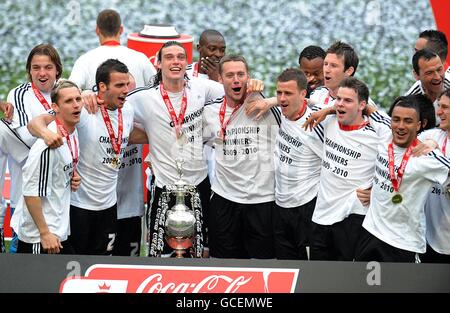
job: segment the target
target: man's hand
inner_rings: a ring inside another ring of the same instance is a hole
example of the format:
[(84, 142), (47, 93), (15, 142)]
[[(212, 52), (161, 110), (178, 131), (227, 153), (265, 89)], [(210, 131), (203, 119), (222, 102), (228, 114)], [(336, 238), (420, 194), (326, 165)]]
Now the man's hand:
[(366, 207), (368, 207), (370, 204), (370, 196), (372, 187), (368, 189), (358, 189), (356, 190), (357, 196), (361, 203)]
[(200, 59), (200, 65), (204, 72), (208, 75), (209, 79), (213, 80), (218, 82), (219, 78), (219, 62), (212, 58), (207, 57)]
[(309, 128), (311, 132), (315, 127), (327, 117), (327, 115), (335, 113), (334, 108), (335, 107), (331, 107), (329, 108), (325, 108), (319, 111), (313, 112), (311, 114), (306, 121), (302, 126), (305, 130), (309, 130), (307, 129)]
[(48, 146), (53, 149), (57, 148), (63, 145), (63, 138), (60, 134), (52, 132), (51, 130), (45, 129), (42, 134), (42, 138), (47, 146)]
[(250, 79), (247, 83), (247, 94), (249, 94), (255, 92), (262, 92), (264, 89), (264, 82), (260, 80), (254, 79)]
[(81, 95), (82, 97), (85, 109), (91, 114), (95, 114), (98, 110), (99, 105), (103, 105), (104, 104), (104, 100), (98, 98), (96, 93), (90, 90), (84, 90)]
[(276, 98), (267, 98), (263, 99), (255, 98), (254, 99), (250, 99), (245, 105), (245, 111), (247, 116), (252, 116), (250, 115), (256, 114), (254, 120), (258, 120), (268, 111), (275, 105), (276, 105)]
[(421, 142), (412, 149), (412, 155), (415, 157), (417, 157), (428, 154), (429, 153), (435, 149), (439, 147), (437, 142), (432, 139), (426, 139), (425, 141)]
[(76, 192), (79, 187), (81, 183), (81, 178), (77, 171), (78, 170), (74, 170), (73, 175), (71, 179), (71, 188), (72, 192)]
[(4, 116), (4, 119), (9, 122), (13, 121), (12, 120), (14, 109), (13, 105), (11, 103), (7, 102), (0, 101), (0, 111), (2, 111)]
[(41, 239), (41, 243), (44, 250), (49, 254), (56, 254), (60, 253), (60, 249), (64, 247), (61, 244), (60, 239), (54, 234), (50, 232), (45, 233), (40, 235)]

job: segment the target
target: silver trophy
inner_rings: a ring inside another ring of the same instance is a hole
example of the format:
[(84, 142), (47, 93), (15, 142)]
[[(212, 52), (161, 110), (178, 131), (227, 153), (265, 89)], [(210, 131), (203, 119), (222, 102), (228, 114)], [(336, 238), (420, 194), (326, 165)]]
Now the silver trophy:
[[(167, 185), (161, 195), (159, 202), (156, 216), (155, 231), (151, 240), (150, 251), (150, 256), (160, 256), (164, 246), (164, 240), (175, 252), (176, 258), (183, 258), (187, 251), (189, 257), (201, 257), (203, 248), (202, 223), (202, 212), (200, 198), (196, 186), (189, 185), (182, 179), (183, 175), (183, 159), (177, 159), (176, 162), (177, 171), (179, 176), (178, 180), (172, 185)], [(169, 209), (169, 203), (175, 196), (175, 204)], [(186, 198), (188, 195), (190, 199), (190, 207), (186, 205)]]

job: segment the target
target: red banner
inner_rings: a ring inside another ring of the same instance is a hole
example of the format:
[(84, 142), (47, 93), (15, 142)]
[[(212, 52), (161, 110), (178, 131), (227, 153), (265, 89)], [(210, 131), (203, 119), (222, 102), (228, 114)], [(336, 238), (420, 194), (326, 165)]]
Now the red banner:
[(90, 267), (86, 272), (86, 277), (69, 277), (62, 282), (60, 288), (61, 293), (139, 293), (294, 293), (299, 269), (260, 268), (205, 267), (150, 266), (97, 264)]
[[(450, 8), (450, 1), (444, 0), (430, 0), (430, 5), (431, 3), (433, 13), (435, 18), (436, 24), (437, 29), (445, 33), (447, 39), (450, 39), (450, 20), (449, 16)], [(446, 67), (446, 68), (450, 65), (449, 58), (447, 58)]]

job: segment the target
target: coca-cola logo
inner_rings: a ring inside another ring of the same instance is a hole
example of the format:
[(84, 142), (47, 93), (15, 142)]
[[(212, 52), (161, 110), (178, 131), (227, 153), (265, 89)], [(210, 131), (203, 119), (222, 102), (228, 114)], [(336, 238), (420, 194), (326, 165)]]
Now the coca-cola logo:
[(297, 282), (298, 269), (257, 268), (205, 267), (188, 267), (112, 265), (99, 264), (89, 267), (84, 277), (70, 277), (61, 282), (60, 292), (116, 292), (139, 293), (269, 293), (293, 293)]

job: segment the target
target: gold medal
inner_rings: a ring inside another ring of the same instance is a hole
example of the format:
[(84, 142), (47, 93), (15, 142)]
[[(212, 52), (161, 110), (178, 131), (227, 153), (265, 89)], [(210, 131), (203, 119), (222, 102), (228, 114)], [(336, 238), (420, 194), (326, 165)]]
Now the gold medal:
[(181, 134), (177, 136), (177, 144), (181, 146), (187, 144), (188, 140), (187, 139), (187, 135), (186, 137), (185, 133), (181, 133)]
[(112, 157), (111, 163), (112, 167), (116, 169), (119, 168), (120, 162), (118, 157), (117, 156), (113, 158)]
[(401, 194), (398, 193), (396, 194), (392, 197), (392, 202), (395, 204), (400, 204), (403, 200), (403, 198)]

